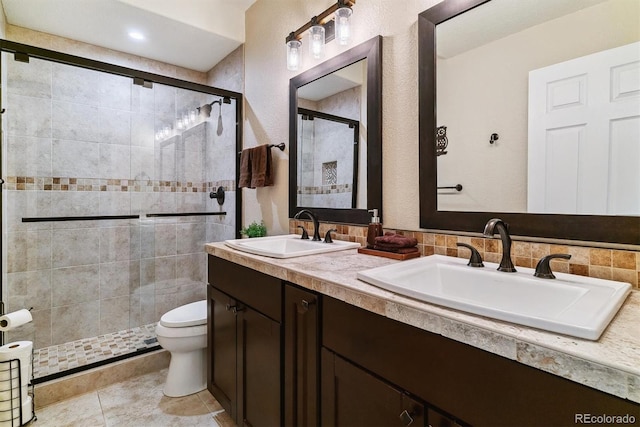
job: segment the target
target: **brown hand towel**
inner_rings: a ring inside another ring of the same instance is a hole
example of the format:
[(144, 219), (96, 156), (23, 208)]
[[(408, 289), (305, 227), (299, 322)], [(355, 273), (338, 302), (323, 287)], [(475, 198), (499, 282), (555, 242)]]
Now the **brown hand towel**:
[(252, 170), (251, 163), (251, 149), (245, 149), (241, 151), (240, 160), (240, 172), (239, 177), (238, 188), (250, 187), (251, 183)]
[(251, 155), (251, 188), (271, 186), (273, 185), (272, 167), (272, 162), (271, 151), (267, 144), (252, 148)]
[(375, 237), (375, 246), (379, 246), (382, 248), (391, 249), (408, 248), (413, 247), (417, 245), (417, 239), (410, 237), (408, 237), (398, 234), (388, 232), (384, 234), (386, 235)]
[(390, 248), (386, 247), (386, 248), (381, 247), (378, 245), (374, 245), (374, 249), (383, 251), (387, 252), (391, 252), (395, 253), (404, 254), (417, 252), (420, 250), (416, 247), (394, 248)]

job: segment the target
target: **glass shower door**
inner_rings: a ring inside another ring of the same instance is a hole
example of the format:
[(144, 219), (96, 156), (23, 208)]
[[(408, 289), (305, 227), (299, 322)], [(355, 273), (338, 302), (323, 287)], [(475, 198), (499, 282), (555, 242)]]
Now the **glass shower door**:
[[(33, 322), (5, 334), (5, 341), (32, 340), (35, 350), (34, 368), (36, 379), (156, 346), (154, 328), (161, 315), (172, 308), (206, 298), (206, 242), (235, 237), (236, 99), (224, 100), (213, 94), (155, 83), (150, 87), (136, 85), (129, 77), (33, 58), (27, 63), (15, 61), (12, 54), (2, 53), (3, 88), (2, 106), (6, 111), (2, 118), (3, 209), (3, 257), (2, 298), (8, 311), (32, 307)], [(222, 206), (208, 194), (220, 186), (228, 192)]]

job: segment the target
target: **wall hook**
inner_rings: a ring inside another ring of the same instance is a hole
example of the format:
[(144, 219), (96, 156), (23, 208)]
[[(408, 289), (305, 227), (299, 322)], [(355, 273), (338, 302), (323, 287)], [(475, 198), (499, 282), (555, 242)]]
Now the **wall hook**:
[(496, 133), (492, 133), (489, 140), (490, 144), (494, 144), (499, 138), (499, 135)]

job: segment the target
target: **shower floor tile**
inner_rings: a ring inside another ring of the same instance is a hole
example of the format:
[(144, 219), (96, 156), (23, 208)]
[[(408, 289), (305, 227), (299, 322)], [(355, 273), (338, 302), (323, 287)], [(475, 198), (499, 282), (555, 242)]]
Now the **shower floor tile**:
[(105, 360), (115, 357), (158, 346), (155, 333), (155, 323), (135, 328), (107, 334), (34, 350), (33, 367), (33, 378), (40, 378)]

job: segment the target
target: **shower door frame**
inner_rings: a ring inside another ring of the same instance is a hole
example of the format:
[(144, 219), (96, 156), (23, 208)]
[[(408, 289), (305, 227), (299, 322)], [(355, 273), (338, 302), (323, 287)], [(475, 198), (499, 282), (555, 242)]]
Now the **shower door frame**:
[[(217, 96), (230, 98), (236, 101), (236, 152), (241, 152), (242, 146), (243, 95), (240, 93), (179, 79), (143, 71), (55, 51), (6, 40), (0, 38), (0, 51), (14, 54), (14, 59), (28, 62), (28, 58), (40, 59), (68, 65), (116, 75), (131, 78), (134, 84), (142, 85), (155, 83)], [(2, 98), (0, 93), (0, 253), (3, 260), (5, 255), (3, 248), (3, 228), (2, 193), (4, 183), (2, 165), (2, 147), (3, 141), (2, 124), (4, 109), (2, 105)], [(242, 191), (236, 191), (235, 213), (235, 238), (241, 238), (238, 224), (242, 224)], [(2, 262), (0, 262), (0, 302), (3, 301), (3, 269)], [(239, 178), (239, 156), (235, 156), (236, 162), (235, 182), (237, 183)], [(0, 345), (4, 345), (4, 332), (0, 332)], [(130, 356), (139, 355), (135, 351)], [(0, 60), (0, 71), (2, 68)], [(65, 374), (71, 372), (66, 370)]]

